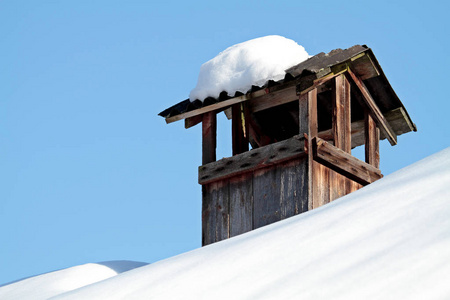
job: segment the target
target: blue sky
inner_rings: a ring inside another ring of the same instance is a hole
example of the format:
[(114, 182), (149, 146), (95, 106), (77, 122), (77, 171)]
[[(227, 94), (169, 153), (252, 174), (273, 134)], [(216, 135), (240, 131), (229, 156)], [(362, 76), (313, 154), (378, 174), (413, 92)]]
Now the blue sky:
[[(372, 48), (391, 84), (420, 130), (399, 137), (399, 145), (392, 148), (386, 140), (381, 143), (381, 169), (385, 175), (449, 146), (450, 142), (448, 115), (450, 97), (447, 92), (449, 35), (448, 5), (443, 1), (366, 1), (216, 1), (67, 1), (0, 1), (0, 237), (0, 284), (25, 277), (89, 262), (113, 260), (130, 260), (152, 262), (200, 247), (201, 243), (201, 189), (197, 182), (197, 168), (201, 163), (201, 132), (197, 126), (186, 131), (182, 122), (167, 125), (156, 113), (188, 97), (190, 90), (195, 86), (200, 65), (231, 45), (264, 35), (277, 34), (294, 40), (305, 47), (310, 55), (364, 43)], [(219, 125), (218, 157), (230, 156), (229, 125), (222, 116)]]

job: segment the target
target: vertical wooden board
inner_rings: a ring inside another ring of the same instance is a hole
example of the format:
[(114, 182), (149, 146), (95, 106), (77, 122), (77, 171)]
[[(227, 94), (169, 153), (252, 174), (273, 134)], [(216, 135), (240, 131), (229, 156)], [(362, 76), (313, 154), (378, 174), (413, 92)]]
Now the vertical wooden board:
[(310, 197), (309, 187), (310, 187), (309, 169), (308, 156), (303, 158), (302, 158), (299, 163), (299, 198), (300, 202), (299, 207), (299, 213), (305, 212), (309, 210), (310, 204), (312, 200)]
[(227, 180), (215, 182), (216, 188), (212, 193), (212, 201), (215, 205), (214, 209), (216, 210), (215, 215), (216, 215), (215, 228), (215, 242), (221, 241), (230, 237), (229, 232), (229, 185)]
[(230, 237), (232, 237), (252, 230), (253, 214), (253, 197), (252, 193), (253, 189), (252, 182), (252, 173), (239, 176), (230, 179)]
[(325, 204), (330, 202), (330, 186), (329, 182), (330, 178), (330, 170), (326, 167), (319, 163), (315, 161), (313, 161), (313, 202), (313, 209), (321, 206)]
[(352, 192), (356, 191), (362, 188), (364, 186), (360, 184), (352, 180), (351, 179), (352, 185)]
[(254, 172), (253, 183), (253, 196), (254, 194), (253, 205), (254, 209), (253, 214), (253, 229), (255, 229), (275, 222), (281, 220), (280, 193), (280, 182), (279, 173), (276, 167), (261, 169)]
[(216, 213), (216, 211), (214, 208), (215, 204), (213, 202), (212, 194), (212, 190), (214, 185), (212, 182), (211, 184), (203, 185), (202, 188), (202, 246), (204, 246), (215, 242)]
[(284, 219), (293, 216), (302, 212), (302, 205), (300, 196), (301, 180), (302, 175), (301, 173), (300, 160), (293, 160), (286, 163), (283, 163), (277, 166), (279, 174), (280, 182), (280, 205), (281, 219)]
[(202, 244), (203, 246), (225, 239), (229, 237), (229, 187), (227, 181), (218, 181), (202, 186), (203, 199), (202, 204)]

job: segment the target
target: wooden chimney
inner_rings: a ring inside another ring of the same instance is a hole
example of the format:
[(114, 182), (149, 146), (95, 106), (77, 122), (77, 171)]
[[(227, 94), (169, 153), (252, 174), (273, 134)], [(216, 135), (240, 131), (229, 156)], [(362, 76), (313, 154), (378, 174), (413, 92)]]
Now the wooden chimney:
[[(416, 127), (390, 85), (371, 50), (365, 46), (358, 46), (344, 50), (338, 49), (327, 54), (321, 53), (287, 70), (285, 79), (278, 82), (268, 82), (264, 87), (255, 87), (246, 94), (229, 97), (222, 93), (218, 100), (209, 98), (202, 102), (186, 100), (160, 113), (168, 123), (184, 119), (186, 129), (202, 122), (202, 164), (199, 168), (199, 182), (202, 186), (202, 246), (214, 243), (318, 207), (354, 191), (381, 178), (379, 147), (379, 139), (387, 139), (392, 146), (396, 144), (398, 135), (411, 131), (416, 131)], [(216, 160), (216, 114), (223, 111), (231, 119), (232, 133), (232, 157)], [(361, 145), (365, 146), (365, 161), (360, 160), (351, 155), (351, 149)]]

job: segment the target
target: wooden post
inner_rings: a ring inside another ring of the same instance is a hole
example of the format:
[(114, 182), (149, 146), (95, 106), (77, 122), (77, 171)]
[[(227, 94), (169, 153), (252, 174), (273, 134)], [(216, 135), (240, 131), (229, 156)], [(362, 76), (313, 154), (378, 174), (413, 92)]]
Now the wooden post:
[(316, 164), (313, 159), (313, 154), (310, 150), (311, 143), (313, 137), (317, 136), (318, 132), (317, 111), (317, 89), (313, 89), (307, 93), (300, 95), (299, 100), (299, 131), (300, 135), (307, 134), (308, 140), (304, 143), (308, 145), (308, 158), (306, 162), (307, 166), (308, 179), (307, 186), (308, 191), (305, 194), (307, 195), (308, 211), (314, 208), (313, 200), (314, 198), (313, 184), (314, 166)]
[(336, 147), (348, 153), (351, 153), (351, 109), (350, 88), (350, 84), (344, 74), (343, 74), (336, 77), (335, 82), (335, 90), (333, 102), (333, 113), (332, 128), (334, 143)]
[(232, 106), (232, 154), (235, 155), (245, 152), (249, 150), (249, 140), (248, 115), (248, 111), (246, 107), (243, 103), (239, 103)]
[[(332, 106), (333, 110), (332, 117), (332, 133), (335, 147), (339, 148), (347, 153), (351, 153), (351, 101), (350, 84), (344, 73), (335, 78), (335, 82), (332, 99)], [(339, 198), (347, 194), (349, 180), (344, 176), (334, 171), (330, 170), (329, 179), (330, 199), (331, 201)]]
[(365, 126), (364, 130), (365, 136), (365, 162), (379, 169), (380, 160), (379, 151), (379, 147), (380, 131), (375, 122), (373, 118), (367, 110), (365, 112)]
[(217, 129), (216, 112), (212, 111), (203, 114), (202, 127), (202, 165), (208, 164), (208, 163), (216, 161), (216, 139)]

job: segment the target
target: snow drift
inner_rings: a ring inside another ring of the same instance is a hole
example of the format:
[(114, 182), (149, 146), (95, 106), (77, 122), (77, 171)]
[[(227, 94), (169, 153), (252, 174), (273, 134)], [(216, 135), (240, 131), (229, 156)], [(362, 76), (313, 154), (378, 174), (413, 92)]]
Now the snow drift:
[[(57, 295), (54, 299), (379, 299), (450, 299), (450, 287), (448, 280), (450, 273), (450, 226), (450, 147), (435, 155), (386, 177), (360, 190), (317, 209), (221, 242), (152, 264), (131, 270), (105, 280)], [(0, 295), (4, 295), (5, 287), (0, 288)], [(36, 299), (30, 293), (25, 299)]]
[(260, 86), (269, 80), (280, 80), (284, 78), (285, 74), (285, 70), (307, 59), (309, 56), (303, 47), (299, 45), (294, 41), (280, 36), (272, 35), (251, 40), (229, 47), (214, 58), (203, 64), (200, 69), (197, 85), (191, 92), (189, 97), (191, 101), (198, 99), (202, 101), (208, 97), (212, 97), (217, 98), (222, 91), (226, 91), (231, 97), (237, 91), (245, 93), (254, 85)]
[(69, 291), (115, 276), (121, 272), (125, 272), (137, 267), (147, 265), (147, 263), (128, 261), (110, 261), (99, 263), (90, 263), (31, 277), (2, 286), (0, 286), (0, 299), (31, 299), (36, 300), (43, 299), (47, 299), (56, 295)]

